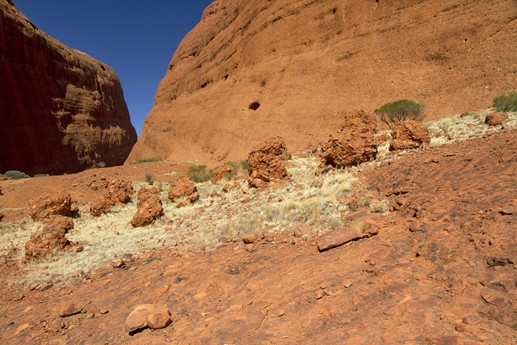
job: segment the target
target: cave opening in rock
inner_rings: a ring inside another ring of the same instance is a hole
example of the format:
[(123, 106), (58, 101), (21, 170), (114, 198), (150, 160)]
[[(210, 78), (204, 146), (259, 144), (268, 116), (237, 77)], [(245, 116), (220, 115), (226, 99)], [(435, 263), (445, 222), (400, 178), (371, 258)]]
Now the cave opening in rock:
[(258, 102), (256, 101), (252, 103), (251, 103), (248, 108), (255, 111), (256, 110), (262, 105)]

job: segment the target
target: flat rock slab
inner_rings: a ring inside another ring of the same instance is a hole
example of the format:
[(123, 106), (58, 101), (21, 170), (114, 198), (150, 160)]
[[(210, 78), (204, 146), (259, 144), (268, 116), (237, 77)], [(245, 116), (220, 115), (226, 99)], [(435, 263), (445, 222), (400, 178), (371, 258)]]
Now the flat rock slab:
[(355, 229), (349, 228), (343, 228), (330, 231), (317, 239), (317, 246), (319, 251), (322, 252), (343, 245), (352, 241), (356, 241), (362, 239), (368, 238), (374, 236), (378, 234), (378, 229), (369, 229), (363, 232)]

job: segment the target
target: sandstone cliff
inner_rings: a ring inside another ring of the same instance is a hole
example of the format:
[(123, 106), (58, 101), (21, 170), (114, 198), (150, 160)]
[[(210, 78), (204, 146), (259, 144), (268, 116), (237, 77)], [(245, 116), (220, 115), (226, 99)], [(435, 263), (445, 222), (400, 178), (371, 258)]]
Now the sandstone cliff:
[(243, 159), (250, 148), (267, 137), (278, 135), (284, 136), (291, 151), (322, 140), (342, 124), (341, 117), (347, 110), (359, 108), (372, 111), (387, 102), (403, 98), (413, 99), (427, 105), (428, 119), (491, 106), (492, 98), (517, 87), (517, 65), (515, 46), (517, 34), (517, 2), (513, 0), (459, 0), (437, 1), (407, 0), (400, 1), (374, 0), (288, 0), (278, 1), (218, 0), (206, 9), (200, 22), (184, 39), (173, 56), (165, 77), (159, 85), (154, 106), (145, 123), (141, 137), (127, 161), (150, 157), (181, 160), (188, 159), (214, 160)]
[(136, 141), (136, 133), (131, 123), (119, 80), (113, 69), (83, 53), (70, 48), (44, 33), (32, 23), (8, 0), (0, 0), (0, 172), (13, 169), (31, 173), (47, 173), (54, 174), (75, 172), (94, 166), (109, 166), (122, 164)]

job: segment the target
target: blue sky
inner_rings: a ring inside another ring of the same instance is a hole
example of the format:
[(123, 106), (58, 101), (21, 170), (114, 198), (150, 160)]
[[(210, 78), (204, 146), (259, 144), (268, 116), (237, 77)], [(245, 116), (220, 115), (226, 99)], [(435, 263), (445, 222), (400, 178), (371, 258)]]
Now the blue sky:
[(169, 61), (181, 40), (200, 20), (203, 10), (214, 0), (152, 0), (143, 2), (134, 0), (119, 1), (111, 0), (90, 0), (86, 1), (70, 0), (13, 0), (16, 6), (39, 28), (70, 47), (82, 51), (114, 68), (120, 78), (133, 125), (140, 135), (145, 118), (152, 107), (158, 83), (165, 75)]

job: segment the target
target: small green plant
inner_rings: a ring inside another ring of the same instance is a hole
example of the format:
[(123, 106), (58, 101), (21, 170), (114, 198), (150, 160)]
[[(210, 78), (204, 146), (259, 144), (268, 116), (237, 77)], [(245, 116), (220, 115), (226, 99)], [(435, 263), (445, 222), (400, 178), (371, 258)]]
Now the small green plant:
[(246, 160), (242, 160), (240, 163), (241, 166), (243, 170), (248, 170), (249, 164), (248, 166), (248, 161)]
[(152, 172), (148, 171), (145, 174), (146, 181), (149, 185), (153, 185), (154, 183), (154, 176)]
[(198, 183), (205, 182), (211, 179), (212, 175), (210, 171), (208, 171), (206, 165), (194, 165), (189, 168), (187, 175), (193, 180), (193, 181)]
[(9, 170), (11, 171), (6, 171), (4, 174), (4, 176), (9, 178), (16, 179), (30, 178), (30, 176), (22, 172), (14, 170)]
[(424, 109), (423, 105), (411, 100), (404, 99), (389, 103), (388, 103), (379, 108), (374, 111), (381, 121), (388, 125), (390, 127), (394, 124), (400, 121), (407, 120), (415, 120), (420, 121), (425, 118)]
[(510, 94), (506, 95), (501, 95), (495, 98), (494, 99), (494, 106), (496, 110), (500, 112), (517, 111), (517, 92), (511, 92)]
[(131, 164), (137, 164), (153, 162), (159, 162), (163, 159), (159, 158), (155, 157), (156, 158), (149, 158), (136, 161)]
[(239, 170), (239, 168), (238, 164), (234, 163), (236, 162), (228, 161), (230, 162), (225, 162), (227, 163), (223, 164), (231, 167), (235, 169), (235, 170)]

